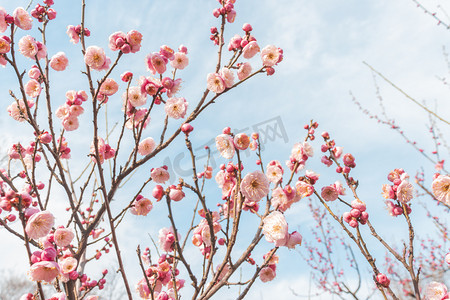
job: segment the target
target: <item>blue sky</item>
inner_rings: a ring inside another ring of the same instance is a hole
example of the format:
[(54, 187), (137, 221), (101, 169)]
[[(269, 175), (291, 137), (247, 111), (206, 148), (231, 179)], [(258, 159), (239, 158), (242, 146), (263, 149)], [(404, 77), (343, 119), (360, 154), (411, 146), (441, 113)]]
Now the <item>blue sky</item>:
[[(349, 90), (366, 107), (375, 113), (379, 112), (371, 71), (361, 62), (366, 61), (419, 101), (436, 102), (443, 117), (449, 119), (448, 89), (436, 77), (449, 77), (443, 50), (450, 32), (416, 7), (411, 0), (347, 1), (318, 0), (280, 1), (240, 1), (236, 3), (237, 16), (235, 23), (228, 26), (225, 37), (226, 42), (235, 34), (241, 34), (242, 23), (251, 23), (254, 29), (253, 33), (261, 46), (273, 44), (284, 49), (284, 59), (272, 77), (260, 76), (226, 94), (199, 119), (192, 124), (195, 128), (193, 139), (194, 145), (203, 145), (227, 126), (237, 129), (246, 128), (273, 118), (280, 118), (289, 141), (277, 139), (268, 143), (264, 153), (265, 161), (276, 159), (284, 161), (288, 158), (292, 144), (304, 138), (303, 125), (313, 119), (321, 124), (317, 132), (328, 131), (338, 144), (355, 156), (357, 165), (353, 175), (360, 180), (359, 196), (366, 201), (374, 218), (372, 222), (382, 226), (388, 220), (380, 196), (381, 184), (385, 183), (388, 172), (394, 168), (403, 167), (412, 176), (423, 166), (428, 175), (433, 173), (433, 167), (404, 142), (399, 135), (363, 115), (352, 102)], [(144, 63), (145, 54), (158, 50), (163, 43), (175, 49), (181, 44), (188, 46), (190, 63), (188, 68), (179, 73), (183, 79), (183, 88), (180, 94), (194, 107), (206, 87), (206, 75), (214, 70), (216, 49), (209, 40), (209, 27), (219, 25), (211, 13), (217, 5), (216, 1), (197, 0), (187, 1), (136, 1), (130, 2), (114, 0), (105, 5), (105, 1), (88, 1), (86, 26), (93, 32), (86, 45), (97, 45), (106, 49), (109, 35), (114, 32), (135, 29), (144, 34), (142, 50), (134, 55), (127, 55), (113, 74), (115, 78), (126, 69), (141, 75), (147, 74)], [(49, 56), (63, 50), (69, 57), (69, 69), (52, 77), (52, 91), (56, 107), (64, 102), (64, 92), (70, 89), (87, 89), (81, 73), (80, 45), (72, 45), (65, 32), (67, 25), (79, 24), (80, 12), (78, 1), (56, 1), (57, 19), (49, 25)], [(427, 151), (432, 151), (431, 140), (426, 127), (427, 118), (424, 113), (388, 84), (377, 78), (388, 114), (396, 119), (400, 126)], [(288, 291), (288, 287), (301, 289), (306, 286), (309, 274), (299, 255), (293, 251), (283, 251), (277, 279), (264, 285), (264, 298), (270, 298), (281, 292), (286, 299), (295, 299)], [(1, 110), (0, 125), (5, 129), (4, 140), (26, 142), (29, 132), (24, 125), (13, 123), (5, 111), (11, 101), (8, 95), (8, 89), (18, 90), (10, 68), (0, 70), (4, 74), (0, 83)], [(142, 226), (155, 237), (160, 226), (166, 213), (163, 208), (155, 208), (155, 219), (142, 221), (129, 216), (122, 232), (125, 244), (136, 244), (136, 237), (140, 234), (139, 243), (149, 243), (146, 233), (129, 234)], [(307, 238), (311, 220), (305, 203), (300, 203), (287, 214), (291, 230), (298, 230)], [(327, 185), (340, 178), (319, 163), (319, 142), (316, 142), (316, 160), (306, 167), (322, 174), (320, 185)], [(90, 134), (86, 126), (66, 136), (72, 140), (74, 149), (86, 149), (91, 142), (84, 138)], [(167, 156), (172, 160), (183, 148), (183, 140), (179, 140), (162, 154), (160, 164)], [(10, 13), (18, 6), (26, 6), (28, 1), (3, 1), (0, 5)], [(118, 96), (111, 99), (108, 108), (111, 119), (120, 110), (121, 102)], [(123, 250), (130, 257), (128, 262), (133, 279), (141, 275), (133, 270), (135, 248)], [(440, 16), (446, 21), (445, 8), (439, 10), (437, 1), (424, 0), (423, 4), (433, 10), (438, 10)], [(146, 133), (150, 136), (156, 136), (161, 128), (156, 115)], [(21, 244), (0, 230), (0, 237), (9, 239), (14, 247), (0, 250), (9, 254)], [(32, 62), (23, 58), (21, 68), (28, 68)], [(399, 239), (398, 235), (386, 232), (387, 239)], [(249, 298), (260, 297), (257, 286)], [(440, 124), (444, 136), (449, 132), (448, 128)], [(89, 119), (86, 112), (82, 120), (87, 123)], [(252, 65), (258, 65), (258, 59), (253, 59)], [(107, 56), (116, 55), (107, 49)], [(248, 170), (255, 170), (256, 166), (249, 166)], [(31, 34), (37, 36), (35, 27)], [(226, 161), (216, 157), (217, 162)]]

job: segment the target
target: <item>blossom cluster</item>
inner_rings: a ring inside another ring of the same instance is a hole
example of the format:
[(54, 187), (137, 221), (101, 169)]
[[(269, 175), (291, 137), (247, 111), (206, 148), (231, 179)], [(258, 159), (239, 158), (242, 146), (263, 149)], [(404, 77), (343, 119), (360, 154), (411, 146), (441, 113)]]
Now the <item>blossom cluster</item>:
[[(185, 280), (177, 278), (180, 273), (178, 269), (173, 269), (173, 262), (174, 258), (170, 255), (162, 254), (159, 258), (157, 264), (151, 264), (145, 271), (146, 278), (141, 279), (136, 285), (136, 290), (141, 298), (145, 299), (170, 300), (174, 300), (176, 299), (175, 295), (180, 289), (184, 287)], [(144, 263), (150, 264), (149, 253), (147, 249), (143, 256), (144, 260)]]
[(78, 117), (83, 114), (84, 110), (81, 104), (89, 99), (85, 91), (77, 91), (71, 90), (66, 92), (66, 102), (61, 106), (57, 109), (55, 113), (58, 118), (61, 119), (63, 128), (67, 131), (72, 131), (78, 129), (79, 125)]
[[(386, 203), (388, 211), (391, 216), (396, 216), (404, 214), (404, 206), (406, 209), (406, 213), (411, 213), (411, 209), (408, 203), (413, 197), (413, 188), (412, 184), (408, 182), (409, 176), (403, 169), (395, 169), (388, 174), (388, 179), (393, 185), (384, 184), (382, 187), (382, 196), (386, 199)], [(390, 201), (392, 200), (396, 202)]]

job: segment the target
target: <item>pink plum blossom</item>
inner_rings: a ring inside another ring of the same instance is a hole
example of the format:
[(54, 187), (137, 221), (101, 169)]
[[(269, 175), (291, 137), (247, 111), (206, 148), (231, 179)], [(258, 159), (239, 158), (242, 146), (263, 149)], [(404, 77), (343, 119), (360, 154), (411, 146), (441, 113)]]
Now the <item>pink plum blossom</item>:
[(269, 45), (262, 49), (261, 54), (262, 61), (264, 66), (269, 67), (271, 67), (277, 64), (280, 58), (280, 53), (279, 49), (275, 46), (271, 45)]
[(264, 197), (268, 195), (269, 191), (269, 182), (266, 176), (260, 171), (256, 171), (246, 175), (243, 179), (240, 185), (241, 191), (245, 198), (250, 201), (260, 201)]
[(78, 264), (78, 260), (72, 257), (68, 257), (64, 259), (59, 261), (59, 264), (61, 273), (67, 274), (75, 270)]
[(33, 59), (34, 59), (38, 52), (38, 46), (35, 40), (32, 36), (28, 35), (26, 35), (19, 40), (19, 52), (26, 57)]
[[(159, 245), (162, 251), (167, 252), (172, 252), (174, 249), (175, 237), (172, 226), (171, 228), (163, 228), (159, 230)], [(178, 237), (181, 238), (180, 234)]]
[(155, 148), (156, 144), (153, 138), (149, 137), (140, 142), (138, 148), (138, 153), (143, 156), (145, 156), (151, 153)]
[(428, 284), (425, 290), (425, 296), (427, 300), (438, 300), (449, 299), (449, 296), (447, 288), (443, 283), (432, 281), (432, 282)]
[(109, 68), (109, 64), (110, 62), (109, 58), (107, 58), (103, 49), (97, 46), (89, 46), (86, 50), (84, 60), (87, 65), (93, 69), (99, 71), (104, 70)]
[(135, 53), (139, 51), (141, 47), (141, 44), (143, 35), (139, 32), (135, 30), (132, 30), (128, 32), (126, 36), (126, 40), (130, 46), (131, 48), (131, 53)]
[(322, 198), (326, 201), (333, 201), (337, 199), (339, 195), (334, 185), (330, 186), (327, 186), (322, 188), (321, 194)]
[(262, 282), (266, 282), (271, 281), (276, 277), (276, 273), (275, 270), (268, 266), (263, 268), (262, 268), (259, 273), (259, 277)]
[(286, 247), (289, 249), (294, 249), (296, 245), (301, 245), (302, 241), (302, 237), (301, 234), (296, 231), (295, 231), (290, 234), (289, 235), (288, 240), (286, 244)]
[(107, 96), (111, 96), (115, 94), (118, 90), (119, 87), (117, 83), (114, 79), (110, 78), (107, 78), (102, 84), (100, 87), (100, 93)]
[(42, 211), (35, 214), (28, 220), (25, 230), (29, 238), (33, 239), (37, 239), (45, 236), (49, 233), (52, 228), (54, 224), (54, 218), (53, 214), (48, 211)]
[(8, 26), (8, 23), (6, 21), (7, 12), (6, 11), (3, 7), (0, 7), (0, 33), (1, 33), (5, 32)]
[(208, 90), (218, 94), (223, 92), (225, 90), (226, 86), (224, 80), (219, 74), (215, 73), (211, 73), (207, 75), (207, 86)]
[(5, 54), (9, 52), (10, 50), (10, 44), (11, 42), (9, 37), (5, 36), (0, 36), (0, 54)]
[(231, 159), (234, 155), (235, 151), (233, 138), (229, 135), (225, 134), (222, 134), (217, 136), (215, 140), (217, 149), (219, 150), (221, 156), (227, 159)]
[(67, 131), (73, 131), (79, 128), (79, 121), (77, 117), (72, 115), (69, 115), (62, 120), (62, 124), (63, 128)]
[(50, 61), (50, 67), (56, 71), (64, 71), (68, 65), (68, 59), (64, 52), (59, 52), (53, 56)]
[(41, 91), (41, 85), (37, 80), (31, 79), (31, 80), (27, 82), (25, 86), (25, 90), (26, 94), (30, 97), (35, 98), (40, 95)]
[(59, 275), (60, 271), (59, 267), (57, 263), (53, 261), (41, 261), (36, 263), (35, 263), (30, 267), (29, 274), (32, 280), (35, 281), (42, 281), (51, 282)]
[(244, 58), (249, 59), (250, 59), (256, 55), (260, 50), (260, 48), (256, 41), (251, 41), (243, 48), (243, 52), (242, 53)]
[(219, 73), (221, 78), (223, 79), (226, 88), (230, 88), (233, 86), (234, 82), (234, 75), (232, 71), (229, 68), (223, 67), (220, 71)]
[(166, 168), (162, 167), (160, 168), (154, 168), (151, 172), (151, 177), (154, 182), (159, 183), (165, 183), (170, 177), (170, 175)]
[(251, 64), (249, 62), (245, 62), (240, 65), (238, 69), (237, 74), (239, 80), (243, 80), (249, 76), (251, 74), (252, 70)]
[(132, 209), (131, 207), (130, 212), (134, 215), (140, 215), (145, 216), (151, 211), (153, 207), (152, 203), (149, 199), (145, 198), (139, 198), (139, 200), (137, 199), (133, 202)]
[(77, 44), (79, 42), (80, 38), (80, 37), (76, 30), (76, 27), (72, 25), (68, 25), (67, 28), (66, 34), (70, 37), (70, 42), (74, 44)]
[(166, 70), (167, 59), (158, 53), (153, 53), (148, 55), (147, 55), (146, 59), (148, 70), (153, 74), (160, 73), (158, 74), (163, 74)]
[(21, 7), (19, 7), (15, 9), (13, 13), (14, 23), (15, 25), (24, 30), (30, 30), (32, 27), (32, 19), (30, 15)]
[(57, 246), (61, 247), (65, 247), (69, 245), (73, 239), (74, 238), (74, 234), (72, 230), (68, 228), (59, 228), (55, 230), (54, 235), (54, 241)]
[(403, 203), (406, 203), (410, 201), (413, 197), (413, 188), (412, 184), (405, 180), (400, 183), (400, 184), (397, 188), (397, 193), (396, 191), (397, 196), (397, 200)]
[(109, 38), (109, 47), (112, 51), (116, 51), (120, 50), (122, 46), (126, 43), (126, 34), (123, 32), (116, 32), (112, 34), (111, 34)]
[[(132, 105), (133, 107), (137, 107), (141, 106), (145, 104), (147, 100), (147, 95), (142, 93), (141, 88), (137, 86), (133, 86), (128, 89), (128, 103)], [(127, 92), (124, 92), (123, 96), (124, 102), (127, 96)]]
[(182, 52), (178, 52), (174, 54), (174, 58), (170, 63), (172, 67), (178, 69), (183, 70), (189, 64), (189, 60), (186, 54)]
[(274, 242), (276, 247), (286, 245), (289, 237), (288, 230), (288, 225), (283, 214), (278, 211), (274, 211), (263, 219), (263, 233), (265, 237), (268, 242)]
[(167, 99), (164, 109), (167, 115), (168, 116), (172, 118), (177, 119), (184, 118), (187, 110), (188, 104), (188, 102), (183, 97), (177, 98), (174, 97), (172, 98)]
[(240, 134), (236, 134), (233, 141), (236, 148), (240, 150), (245, 150), (249, 147), (250, 141), (250, 139), (248, 135), (244, 133), (238, 133)]
[(440, 175), (433, 181), (432, 185), (432, 189), (433, 193), (437, 199), (439, 201), (445, 204), (450, 205), (450, 176), (446, 175)]

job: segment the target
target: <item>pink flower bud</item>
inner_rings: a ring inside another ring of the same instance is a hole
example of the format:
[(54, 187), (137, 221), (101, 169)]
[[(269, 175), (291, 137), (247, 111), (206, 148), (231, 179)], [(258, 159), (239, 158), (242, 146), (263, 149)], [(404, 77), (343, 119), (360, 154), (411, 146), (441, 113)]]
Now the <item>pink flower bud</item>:
[(77, 279), (79, 275), (77, 271), (71, 271), (69, 274), (69, 279), (71, 280), (75, 280)]
[[(178, 49), (178, 51), (184, 53), (184, 54), (188, 54), (188, 50), (186, 46), (182, 45), (180, 45)], [(217, 27), (216, 30), (217, 32)]]
[(184, 123), (181, 127), (181, 131), (187, 135), (189, 135), (189, 133), (193, 131), (194, 127), (193, 129), (193, 126), (188, 123)]
[(343, 215), (343, 220), (348, 223), (350, 222), (351, 219), (352, 221), (352, 216), (350, 212), (344, 212)]
[(352, 208), (360, 210), (362, 212), (366, 210), (366, 206), (364, 202), (358, 199), (356, 199), (351, 202), (351, 204)]
[(56, 12), (55, 10), (50, 8), (50, 9), (47, 10), (47, 16), (49, 20), (52, 20), (56, 18)]
[(351, 219), (348, 223), (350, 224), (348, 225), (354, 228), (356, 228), (358, 225), (358, 221), (355, 219)]
[(252, 27), (249, 23), (245, 23), (242, 28), (244, 30), (242, 31), (248, 32), (252, 31), (253, 28)]
[(56, 257), (57, 254), (55, 249), (53, 248), (46, 248), (41, 254), (41, 260), (44, 261), (54, 261)]
[(220, 16), (220, 10), (218, 9), (214, 9), (213, 12), (213, 16), (217, 18)]
[(164, 190), (162, 186), (160, 185), (156, 185), (152, 192), (152, 196), (159, 201), (163, 197), (164, 193)]
[(271, 67), (266, 67), (266, 74), (269, 76), (273, 75), (275, 73), (275, 69)]
[(48, 132), (44, 132), (40, 137), (40, 141), (44, 144), (47, 144), (51, 142), (52, 141), (52, 137)]
[(366, 221), (368, 220), (369, 216), (369, 214), (365, 211), (363, 211), (360, 216), (361, 221), (367, 222)]
[(185, 196), (185, 193), (180, 189), (174, 188), (176, 189), (170, 189), (169, 195), (170, 199), (174, 201), (178, 201), (182, 200)]
[(382, 285), (382, 286), (387, 288), (390, 284), (390, 281), (385, 274), (381, 273), (379, 273), (376, 277), (377, 282)]
[(229, 127), (227, 127), (223, 129), (222, 132), (224, 134), (228, 134), (228, 136), (231, 132), (231, 128)]
[(351, 216), (355, 218), (357, 218), (361, 215), (361, 211), (358, 209), (352, 209), (350, 212)]

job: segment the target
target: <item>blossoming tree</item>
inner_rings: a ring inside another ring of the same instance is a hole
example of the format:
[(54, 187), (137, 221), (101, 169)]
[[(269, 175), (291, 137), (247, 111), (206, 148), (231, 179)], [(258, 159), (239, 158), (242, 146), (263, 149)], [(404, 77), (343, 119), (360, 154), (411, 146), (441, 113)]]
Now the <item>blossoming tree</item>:
[[(156, 52), (140, 47), (145, 34), (135, 30), (114, 32), (109, 37), (108, 49), (90, 44), (89, 39), (95, 32), (85, 20), (86, 2), (81, 0), (81, 23), (67, 26), (68, 39), (81, 49), (85, 90), (73, 90), (68, 81), (64, 102), (51, 92), (51, 79), (67, 69), (69, 58), (60, 48), (53, 56), (46, 52), (50, 43), (47, 32), (57, 14), (52, 0), (45, 0), (29, 12), (19, 6), (12, 13), (0, 8), (0, 54), (0, 63), (17, 78), (17, 86), (10, 89), (11, 103), (8, 108), (9, 116), (34, 132), (27, 143), (16, 143), (9, 148), (8, 167), (0, 170), (0, 225), (23, 243), (26, 249), (30, 279), (35, 282), (35, 290), (23, 295), (22, 299), (98, 299), (97, 290), (108, 284), (108, 271), (89, 271), (88, 267), (114, 248), (116, 265), (128, 299), (133, 299), (134, 291), (143, 299), (180, 299), (182, 295), (197, 299), (212, 299), (223, 287), (240, 286), (237, 299), (244, 298), (257, 279), (266, 282), (275, 279), (279, 259), (277, 252), (280, 247), (294, 248), (303, 242), (299, 232), (290, 230), (284, 213), (304, 197), (314, 197), (332, 216), (370, 265), (374, 284), (384, 298), (399, 299), (366, 243), (360, 227), (367, 225), (371, 232), (407, 271), (414, 288), (414, 297), (421, 300), (420, 271), (414, 264), (414, 230), (409, 214), (413, 188), (405, 171), (397, 168), (389, 174), (383, 193), (387, 199), (392, 199), (390, 213), (403, 217), (409, 229), (409, 242), (400, 253), (383, 240), (370, 222), (366, 204), (357, 195), (358, 182), (349, 174), (356, 166), (355, 157), (336, 144), (327, 132), (321, 134), (323, 142), (319, 149), (325, 154), (321, 160), (327, 166), (334, 166), (343, 183), (337, 182), (324, 186), (316, 172), (304, 169), (314, 154), (313, 145), (319, 123), (312, 121), (305, 126), (305, 139), (294, 145), (285, 167), (277, 159), (264, 163), (258, 133), (238, 133), (227, 127), (215, 138), (216, 148), (228, 162), (215, 171), (211, 165), (199, 166), (191, 138), (196, 133), (192, 123), (224, 94), (261, 74), (274, 75), (277, 65), (283, 61), (283, 51), (272, 44), (261, 48), (248, 23), (226, 43), (224, 34), (227, 23), (233, 23), (236, 15), (234, 0), (220, 0), (213, 12), (220, 24), (210, 29), (210, 39), (217, 48), (217, 63), (207, 76), (200, 100), (188, 100), (183, 97), (181, 71), (189, 67), (188, 48), (182, 45), (176, 50), (164, 44)], [(149, 247), (142, 251), (136, 242), (138, 263), (133, 266), (126, 265), (120, 249), (124, 246), (117, 233), (127, 212), (142, 218), (151, 218), (153, 205), (166, 205), (169, 225), (159, 230), (156, 259)], [(167, 166), (155, 165), (156, 157), (178, 139), (183, 139), (191, 161), (192, 176), (188, 178), (171, 178)], [(113, 78), (114, 71), (125, 57), (141, 51), (149, 52), (144, 62), (148, 73), (143, 74), (127, 71), (118, 78)], [(122, 112), (109, 114), (118, 125), (117, 129), (103, 131), (100, 123), (108, 102), (122, 98)], [(439, 175), (433, 183), (433, 193), (439, 201), (449, 205), (449, 175)], [(188, 197), (196, 200), (190, 205), (193, 212), (189, 226), (181, 227), (175, 212), (178, 202), (185, 202)], [(72, 148), (73, 138), (67, 133), (88, 127), (90, 147), (85, 151)], [(134, 178), (132, 187), (126, 188), (127, 201), (116, 201), (120, 189), (138, 169), (151, 169), (139, 180)], [(445, 299), (448, 295), (445, 285), (436, 282), (428, 286), (426, 294), (429, 299)], [(214, 176), (221, 196), (219, 203), (206, 198), (205, 182)], [(248, 149), (254, 151), (257, 171), (245, 171), (241, 154)], [(164, 114), (159, 136), (148, 137), (151, 117)], [(64, 203), (69, 213), (66, 220), (61, 218), (53, 194), (62, 190)], [(126, 271), (131, 268), (140, 268), (143, 279), (131, 283)], [(264, 256), (253, 258), (252, 253), (264, 243), (273, 246)], [(239, 231), (249, 219), (254, 219), (251, 238)], [(71, 173), (70, 164), (87, 164), (80, 174)], [(338, 216), (333, 206), (344, 205), (349, 210)], [(92, 123), (80, 123), (80, 116), (89, 112)], [(191, 246), (203, 261), (200, 267), (192, 257)], [(20, 65), (18, 55), (32, 62), (30, 68)], [(43, 283), (53, 283), (54, 290), (49, 295), (43, 287)], [(238, 271), (246, 268), (246, 279), (239, 278)], [(346, 188), (351, 191), (350, 200), (344, 198)], [(26, 32), (37, 27), (38, 33), (31, 35)], [(170, 179), (178, 180), (177, 184), (169, 184)], [(248, 61), (259, 56), (257, 63)], [(97, 250), (91, 258), (92, 248)], [(187, 293), (187, 283), (192, 287)]]

